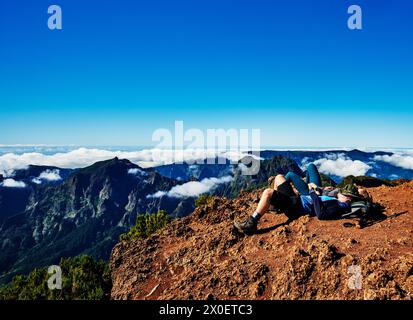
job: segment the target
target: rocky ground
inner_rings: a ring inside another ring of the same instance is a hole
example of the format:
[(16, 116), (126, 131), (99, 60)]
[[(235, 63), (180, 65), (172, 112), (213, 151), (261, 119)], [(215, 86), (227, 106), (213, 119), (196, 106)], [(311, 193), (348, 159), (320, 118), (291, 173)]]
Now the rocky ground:
[[(270, 213), (261, 219), (259, 234), (249, 237), (244, 237), (232, 232), (233, 219), (240, 219), (253, 212), (262, 190), (242, 194), (235, 200), (215, 198), (207, 205), (197, 208), (191, 216), (175, 221), (150, 239), (121, 242), (114, 247), (110, 261), (113, 281), (112, 298), (117, 299), (413, 299), (413, 181), (395, 187), (380, 187), (368, 189), (376, 202), (384, 207), (383, 215), (360, 224), (355, 220), (320, 221), (314, 217), (304, 216), (290, 222), (281, 214)], [(345, 221), (351, 224), (344, 226)]]

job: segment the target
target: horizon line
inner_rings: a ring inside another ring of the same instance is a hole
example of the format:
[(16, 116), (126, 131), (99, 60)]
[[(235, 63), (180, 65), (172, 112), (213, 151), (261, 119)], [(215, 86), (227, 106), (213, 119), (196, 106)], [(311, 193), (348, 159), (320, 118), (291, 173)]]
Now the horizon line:
[[(0, 148), (88, 148), (127, 148), (150, 149), (167, 149), (149, 145), (124, 145), (120, 144), (106, 145), (102, 144), (92, 145), (70, 144), (0, 144)], [(277, 149), (286, 150), (290, 149), (293, 150), (306, 150), (310, 149), (335, 150), (356, 150), (377, 149), (387, 150), (396, 149), (413, 149), (413, 146), (402, 146), (404, 147), (397, 146), (393, 147), (383, 146), (296, 146), (290, 145), (286, 146), (268, 145), (264, 145), (259, 148), (260, 151), (273, 150), (279, 150)], [(246, 149), (257, 150), (256, 148), (252, 148), (249, 146), (241, 146), (237, 148), (224, 148), (222, 149), (218, 148), (218, 150), (229, 150)], [(192, 150), (205, 149), (212, 150), (217, 148), (184, 148), (177, 148), (169, 149), (167, 150), (183, 150), (194, 149)]]

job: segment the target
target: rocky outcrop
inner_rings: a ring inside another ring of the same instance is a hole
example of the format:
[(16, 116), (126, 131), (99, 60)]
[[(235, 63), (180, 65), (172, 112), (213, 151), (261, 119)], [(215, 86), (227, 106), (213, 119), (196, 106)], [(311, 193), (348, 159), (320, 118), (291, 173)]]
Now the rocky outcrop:
[(112, 252), (110, 262), (113, 284), (112, 299), (413, 299), (413, 206), (411, 199), (413, 192), (413, 181), (394, 187), (383, 186), (369, 189), (375, 200), (385, 208), (383, 214), (360, 225), (353, 220), (321, 221), (314, 217), (304, 216), (289, 222), (283, 214), (270, 213), (261, 219), (259, 234), (247, 238), (232, 231), (233, 219), (240, 219), (253, 212), (260, 195), (260, 190), (249, 193), (243, 191), (236, 199), (215, 198), (207, 204), (197, 208), (191, 216), (176, 220), (151, 238), (117, 243)]

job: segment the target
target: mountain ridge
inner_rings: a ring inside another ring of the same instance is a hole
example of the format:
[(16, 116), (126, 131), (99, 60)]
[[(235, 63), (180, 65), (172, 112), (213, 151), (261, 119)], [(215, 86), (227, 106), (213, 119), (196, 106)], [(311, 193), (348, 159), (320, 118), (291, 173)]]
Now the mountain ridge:
[(91, 166), (74, 171), (65, 181), (56, 185), (35, 186), (31, 189), (25, 188), (20, 190), (31, 190), (25, 210), (8, 217), (3, 222), (0, 228), (0, 243), (2, 250), (0, 257), (1, 274), (0, 281), (6, 282), (15, 274), (28, 272), (38, 266), (50, 265), (59, 261), (62, 256), (73, 256), (86, 253), (99, 258), (108, 258), (110, 251), (121, 233), (126, 231), (134, 221), (138, 213), (145, 213), (151, 208), (157, 208), (160, 202), (156, 199), (146, 199), (143, 195), (161, 190), (167, 190), (176, 185), (176, 181), (162, 177), (156, 171), (143, 169), (127, 160), (113, 159), (96, 163)]

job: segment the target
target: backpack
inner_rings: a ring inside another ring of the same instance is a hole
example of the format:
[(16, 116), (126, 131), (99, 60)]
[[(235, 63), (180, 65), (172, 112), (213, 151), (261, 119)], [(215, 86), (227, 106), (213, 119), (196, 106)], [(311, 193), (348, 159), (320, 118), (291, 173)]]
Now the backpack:
[(342, 218), (347, 218), (345, 219), (354, 218), (364, 217), (367, 216), (372, 210), (372, 205), (369, 201), (365, 201), (361, 200), (359, 201), (353, 202), (351, 205), (351, 211), (342, 215)]

